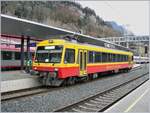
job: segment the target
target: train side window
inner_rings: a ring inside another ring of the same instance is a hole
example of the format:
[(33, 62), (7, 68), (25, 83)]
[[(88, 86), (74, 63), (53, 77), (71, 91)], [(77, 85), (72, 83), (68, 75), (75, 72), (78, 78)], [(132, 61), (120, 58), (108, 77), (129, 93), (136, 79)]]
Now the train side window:
[(65, 53), (65, 57), (64, 61), (65, 65), (67, 63), (74, 63), (75, 61), (75, 50), (73, 49), (66, 49)]
[(12, 52), (10, 51), (1, 51), (1, 53), (3, 60), (12, 60)]
[(107, 53), (107, 62), (111, 61), (110, 60), (110, 55), (111, 54)]
[(97, 52), (93, 51), (93, 61), (95, 64), (95, 53)]
[(113, 54), (113, 60), (111, 61), (116, 62), (116, 54)]
[(129, 56), (127, 56), (127, 61), (129, 61)]
[(119, 62), (121, 62), (121, 55), (119, 53)]
[(114, 57), (112, 53), (111, 55), (111, 62), (113, 62), (113, 57)]
[(101, 62), (101, 56), (100, 52), (95, 52), (95, 61), (96, 63)]
[(108, 53), (108, 62), (112, 62), (112, 54), (110, 53)]
[(19, 52), (15, 52), (15, 60), (20, 60), (21, 58), (21, 54)]
[(101, 63), (102, 62), (104, 62), (104, 53), (101, 53), (102, 57)]
[(102, 53), (102, 62), (107, 62), (107, 54), (106, 53)]
[(124, 55), (122, 55), (122, 62), (124, 62)]
[(124, 55), (124, 62), (126, 62), (126, 55)]
[(122, 62), (122, 55), (120, 55), (120, 62)]
[(89, 51), (88, 54), (88, 63), (93, 63), (94, 56), (93, 51)]
[(122, 62), (122, 55), (120, 55), (120, 62)]
[(103, 53), (99, 52), (99, 62), (102, 62), (102, 54)]
[(126, 54), (126, 63), (128, 60), (128, 56)]
[(127, 55), (125, 55), (125, 61), (128, 61)]
[(116, 59), (117, 57), (116, 61), (119, 62), (119, 54), (117, 54), (117, 56)]
[(124, 55), (122, 55), (122, 62), (124, 62)]

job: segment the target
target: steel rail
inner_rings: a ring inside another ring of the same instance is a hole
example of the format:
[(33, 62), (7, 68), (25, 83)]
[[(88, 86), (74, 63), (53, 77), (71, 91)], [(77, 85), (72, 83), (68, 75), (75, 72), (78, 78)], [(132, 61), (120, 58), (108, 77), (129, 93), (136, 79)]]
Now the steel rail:
[[(72, 103), (74, 104), (67, 105), (61, 108), (59, 108), (56, 110), (53, 111), (58, 112), (101, 112), (105, 110), (118, 101), (124, 97), (137, 88), (149, 79), (148, 76), (149, 72), (147, 73), (141, 75), (143, 76), (139, 76), (118, 86), (112, 88), (103, 92), (93, 95), (91, 95), (88, 97), (78, 101), (79, 102)], [(148, 78), (145, 78), (146, 77)]]

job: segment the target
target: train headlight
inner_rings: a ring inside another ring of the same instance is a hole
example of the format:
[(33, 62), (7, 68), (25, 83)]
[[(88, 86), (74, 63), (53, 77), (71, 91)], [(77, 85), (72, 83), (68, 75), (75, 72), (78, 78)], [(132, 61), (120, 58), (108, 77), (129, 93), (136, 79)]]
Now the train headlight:
[(34, 67), (34, 70), (38, 69), (36, 68), (38, 67)]
[(54, 71), (58, 71), (58, 68), (54, 68)]

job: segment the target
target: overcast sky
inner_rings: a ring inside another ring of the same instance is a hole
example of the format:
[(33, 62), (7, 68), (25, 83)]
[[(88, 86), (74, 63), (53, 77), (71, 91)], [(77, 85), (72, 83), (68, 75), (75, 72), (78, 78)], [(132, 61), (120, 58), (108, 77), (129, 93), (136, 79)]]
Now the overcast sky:
[(114, 21), (118, 23), (120, 25), (125, 25), (127, 29), (128, 29), (134, 33), (136, 35), (148, 35), (149, 33), (149, 1), (78, 1), (76, 0), (76, 2), (80, 3), (83, 7), (87, 7), (86, 6), (90, 7), (90, 8), (95, 10), (96, 14), (98, 15), (106, 21)]

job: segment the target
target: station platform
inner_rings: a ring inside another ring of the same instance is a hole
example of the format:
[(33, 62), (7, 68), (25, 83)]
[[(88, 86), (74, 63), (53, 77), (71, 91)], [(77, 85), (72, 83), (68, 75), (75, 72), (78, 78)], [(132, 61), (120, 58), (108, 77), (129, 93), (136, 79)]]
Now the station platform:
[(1, 72), (1, 93), (13, 91), (23, 89), (35, 87), (42, 85), (39, 83), (38, 76), (31, 76), (31, 75), (26, 73), (23, 71), (4, 71), (6, 72)]
[(128, 95), (112, 106), (103, 112), (116, 112), (114, 113), (119, 112), (149, 112), (149, 101), (150, 89), (149, 91), (150, 80), (149, 80), (143, 84), (135, 90)]
[(135, 64), (134, 63), (133, 68), (140, 67), (142, 65), (140, 64)]

